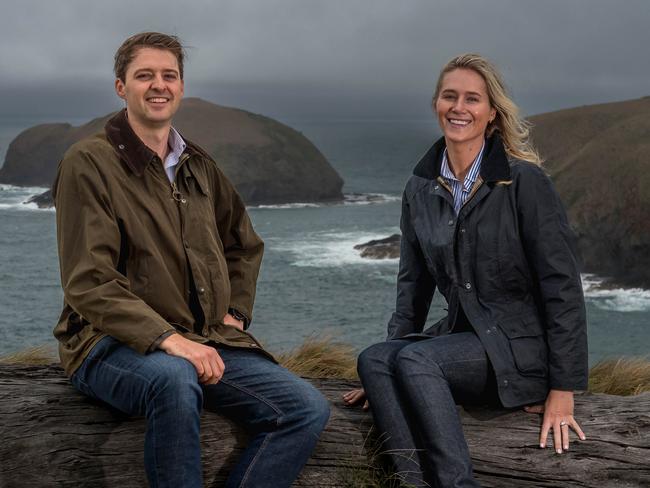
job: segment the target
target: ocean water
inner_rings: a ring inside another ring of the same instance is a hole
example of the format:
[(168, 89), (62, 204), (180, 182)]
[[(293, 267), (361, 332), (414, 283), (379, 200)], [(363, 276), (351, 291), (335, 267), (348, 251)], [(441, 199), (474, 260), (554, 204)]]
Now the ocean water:
[[(394, 120), (298, 121), (286, 120), (288, 124), (301, 131), (317, 145), (345, 180), (345, 202), (333, 205), (300, 204), (265, 206), (248, 209), (255, 227), (266, 243), (266, 252), (259, 279), (254, 321), (251, 330), (274, 352), (301, 344), (307, 337), (325, 334), (360, 349), (385, 337), (386, 324), (394, 307), (397, 260), (372, 261), (360, 258), (353, 246), (371, 239), (382, 238), (399, 231), (400, 198), (402, 189), (416, 161), (438, 135), (433, 120)], [(0, 186), (0, 356), (32, 346), (55, 343), (51, 333), (61, 308), (62, 298), (59, 282), (54, 210), (41, 210), (22, 202), (45, 189)], [(588, 313), (590, 360), (592, 364), (607, 357), (646, 355), (650, 344), (650, 291), (638, 289), (607, 289), (601, 277), (585, 274), (583, 278)], [(0, 158), (8, 143), (21, 129), (40, 121), (0, 121)], [(445, 303), (436, 295), (430, 314), (431, 322), (443, 315)]]

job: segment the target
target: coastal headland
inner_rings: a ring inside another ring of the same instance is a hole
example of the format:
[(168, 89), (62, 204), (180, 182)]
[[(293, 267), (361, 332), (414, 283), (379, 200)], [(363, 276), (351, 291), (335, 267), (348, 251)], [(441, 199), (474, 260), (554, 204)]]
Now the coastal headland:
[[(531, 116), (533, 140), (544, 160), (543, 166), (554, 182), (567, 210), (571, 225), (575, 233), (583, 271), (608, 278), (613, 283), (631, 287), (650, 288), (650, 173), (650, 96), (640, 99), (580, 107)], [(363, 257), (394, 257), (399, 254), (399, 240), (392, 236), (391, 242), (371, 242), (363, 244)]]
[[(273, 119), (239, 109), (220, 106), (197, 98), (188, 98), (183, 101), (174, 121), (175, 126), (183, 136), (198, 144), (210, 154), (235, 186), (247, 205), (303, 202), (342, 201), (342, 179), (314, 144), (299, 132)], [(83, 138), (103, 130), (105, 123), (114, 114), (108, 114), (77, 127), (65, 123), (43, 124), (32, 127), (19, 134), (10, 144), (0, 174), (0, 182), (18, 186), (51, 186), (60, 160), (68, 147)]]

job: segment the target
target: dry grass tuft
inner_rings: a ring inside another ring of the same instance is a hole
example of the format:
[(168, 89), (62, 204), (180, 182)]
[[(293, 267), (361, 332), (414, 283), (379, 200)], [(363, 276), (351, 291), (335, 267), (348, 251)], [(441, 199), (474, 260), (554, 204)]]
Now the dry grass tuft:
[(4, 356), (0, 356), (0, 364), (34, 365), (45, 365), (59, 362), (56, 353), (56, 352), (52, 346), (48, 345), (41, 345), (32, 347), (13, 353)]
[[(357, 380), (356, 363), (357, 352), (354, 347), (337, 341), (328, 336), (310, 336), (300, 346), (276, 356), (280, 363), (297, 375), (315, 378), (330, 378), (350, 380)], [(600, 362), (590, 369), (589, 391), (593, 393), (602, 393), (614, 395), (635, 395), (650, 391), (650, 358), (619, 358)], [(37, 365), (49, 364), (59, 362), (53, 345), (40, 345), (0, 357), (0, 364)]]
[(602, 361), (591, 368), (589, 380), (589, 390), (593, 393), (603, 393), (622, 396), (635, 395), (650, 391), (650, 361), (646, 358), (620, 358)]
[(356, 360), (357, 354), (354, 348), (347, 344), (338, 342), (327, 336), (313, 336), (306, 339), (303, 344), (289, 351), (276, 356), (279, 362), (288, 369), (298, 375), (308, 377), (347, 379), (358, 379), (356, 368)]

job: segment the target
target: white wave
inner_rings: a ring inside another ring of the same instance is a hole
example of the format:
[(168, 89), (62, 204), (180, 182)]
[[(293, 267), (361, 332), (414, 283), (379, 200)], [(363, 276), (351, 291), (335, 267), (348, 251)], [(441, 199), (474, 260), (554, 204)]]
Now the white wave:
[(344, 194), (344, 199), (341, 201), (313, 203), (315, 202), (300, 202), (280, 204), (268, 204), (253, 206), (249, 208), (256, 209), (285, 209), (308, 208), (313, 208), (328, 207), (344, 205), (363, 205), (387, 203), (397, 201), (401, 201), (401, 196), (377, 193), (352, 193), (350, 194)]
[(47, 208), (39, 208), (37, 204), (32, 202), (33, 203), (28, 203), (18, 202), (20, 203), (10, 204), (0, 203), (0, 210), (7, 210), (30, 211), (38, 211), (55, 212), (55, 207)]
[(291, 242), (282, 242), (273, 247), (277, 250), (292, 254), (294, 258), (292, 265), (300, 267), (337, 267), (347, 265), (389, 265), (394, 266), (399, 259), (391, 259), (377, 260), (362, 258), (359, 251), (353, 246), (375, 239), (382, 239), (396, 232), (396, 229), (389, 229), (381, 233), (370, 233), (350, 232), (346, 233), (324, 232), (312, 233), (299, 240)]
[(287, 203), (285, 204), (263, 205), (259, 205), (251, 208), (262, 209), (285, 209), (306, 208), (315, 208), (323, 206), (322, 204), (310, 203)]
[(385, 203), (397, 201), (401, 201), (401, 196), (388, 194), (374, 193), (363, 193), (359, 194), (354, 193), (350, 194), (344, 194), (344, 198), (343, 205), (365, 205), (379, 203)]
[(593, 274), (582, 274), (583, 289), (586, 299), (597, 307), (604, 310), (622, 312), (641, 312), (650, 311), (650, 290), (635, 288), (613, 288), (607, 287), (606, 280)]
[(47, 208), (41, 209), (34, 203), (26, 203), (33, 197), (39, 195), (48, 190), (48, 188), (38, 187), (22, 187), (4, 184), (0, 184), (0, 209), (5, 210), (19, 210), (42, 211), (54, 211), (54, 208)]
[(46, 191), (50, 190), (50, 188), (44, 187), (36, 187), (16, 186), (8, 184), (4, 184), (0, 183), (0, 195), (4, 195), (4, 191), (8, 194), (14, 193), (17, 194), (23, 194), (27, 193), (32, 194), (40, 194)]

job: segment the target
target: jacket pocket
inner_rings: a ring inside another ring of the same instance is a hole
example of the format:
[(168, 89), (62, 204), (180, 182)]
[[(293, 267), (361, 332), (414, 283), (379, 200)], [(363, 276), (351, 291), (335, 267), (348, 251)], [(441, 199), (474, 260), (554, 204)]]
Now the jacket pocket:
[(536, 316), (531, 316), (500, 321), (499, 325), (504, 334), (508, 339), (514, 362), (517, 369), (522, 375), (529, 376), (546, 376), (548, 372), (548, 358), (547, 345), (545, 335), (539, 320)]

